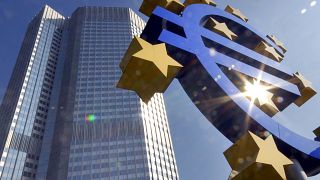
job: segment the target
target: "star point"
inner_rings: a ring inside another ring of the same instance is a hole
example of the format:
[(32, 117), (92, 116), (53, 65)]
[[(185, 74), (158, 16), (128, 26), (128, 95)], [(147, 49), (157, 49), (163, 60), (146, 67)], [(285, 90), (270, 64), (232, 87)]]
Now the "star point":
[(273, 138), (272, 135), (268, 136), (266, 140), (264, 140), (249, 131), (244, 135), (233, 145), (229, 149), (224, 152), (224, 154), (232, 169), (232, 170), (238, 172), (232, 179), (236, 180), (241, 179), (258, 179), (264, 180), (265, 179), (286, 179), (285, 166), (293, 165), (293, 162), (284, 155), (278, 150)]
[(168, 10), (174, 13), (179, 14), (182, 12), (185, 7), (184, 6), (179, 0), (143, 0), (143, 2), (139, 10), (139, 11), (147, 16), (151, 16), (152, 13), (154, 9), (158, 6), (160, 6), (167, 9)]
[(318, 137), (320, 137), (320, 127), (319, 127), (312, 132)]
[(164, 92), (173, 80), (183, 66), (177, 62), (168, 55), (167, 53), (165, 44), (159, 44), (153, 45), (138, 37), (134, 37), (131, 43), (120, 64), (120, 67), (123, 73), (116, 87), (135, 91), (144, 102), (148, 102), (153, 95), (158, 92)]
[(297, 85), (299, 90), (301, 94), (301, 95), (295, 102), (296, 105), (300, 107), (301, 106), (309, 100), (314, 96), (317, 94), (317, 93), (313, 87), (312, 86), (311, 82), (306, 79), (298, 72), (294, 74), (294, 78), (293, 79), (291, 82)]
[(283, 56), (282, 56), (271, 46), (270, 46), (264, 42), (263, 41), (255, 48), (256, 52), (257, 52), (270, 58), (278, 62), (281, 62), (283, 60)]
[(229, 5), (227, 5), (227, 7), (225, 9), (226, 12), (228, 12), (244, 21), (244, 22), (248, 22), (248, 18), (238, 9), (236, 9), (232, 7)]
[(216, 2), (215, 2), (212, 0), (185, 0), (184, 4), (185, 6), (185, 7), (190, 5), (193, 4), (206, 4), (214, 6), (217, 6)]
[(213, 18), (209, 18), (206, 24), (205, 23), (205, 27), (206, 27), (211, 30), (231, 40), (235, 40), (238, 36), (228, 28), (228, 27), (225, 23), (221, 23), (216, 20)]
[(287, 50), (284, 45), (284, 44), (273, 35), (268, 35), (267, 37), (277, 45), (283, 52), (284, 53), (288, 52), (287, 51)]
[(279, 110), (275, 104), (272, 99), (274, 95), (271, 93), (267, 91), (266, 92), (266, 97), (264, 98), (259, 97), (257, 98), (261, 109), (268, 115), (271, 117), (273, 117), (277, 112), (278, 114)]

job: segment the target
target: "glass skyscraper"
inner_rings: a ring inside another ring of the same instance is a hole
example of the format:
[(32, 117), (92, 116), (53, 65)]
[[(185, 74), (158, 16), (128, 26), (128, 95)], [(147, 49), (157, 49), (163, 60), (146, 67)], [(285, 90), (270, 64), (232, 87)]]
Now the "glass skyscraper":
[[(1, 132), (7, 139), (0, 138), (1, 146), (1, 158), (0, 171), (3, 177), (12, 178), (65, 179), (179, 179), (170, 134), (166, 113), (162, 94), (156, 94), (148, 104), (143, 103), (134, 92), (119, 89), (115, 86), (121, 75), (119, 64), (134, 35), (139, 35), (144, 27), (144, 21), (129, 8), (111, 7), (82, 7), (77, 9), (70, 18), (66, 19), (46, 6), (42, 12), (31, 22), (21, 51), (13, 74), (1, 110), (0, 127), (5, 126), (6, 132)], [(35, 83), (31, 90), (27, 89), (23, 90), (25, 84), (23, 80), (28, 77), (28, 63), (32, 61), (33, 55), (38, 58), (40, 65), (33, 68), (37, 80), (31, 82)], [(22, 144), (28, 139), (30, 149), (25, 149), (25, 145), (18, 146), (11, 142), (15, 136), (19, 137)], [(26, 105), (20, 103), (19, 92), (31, 93), (40, 95), (27, 96)], [(33, 46), (42, 40), (46, 42), (41, 47), (42, 54), (33, 53)], [(28, 112), (21, 115), (15, 112), (15, 108), (23, 109)], [(19, 128), (12, 128), (13, 123), (18, 127), (18, 121), (25, 124)], [(41, 26), (42, 19), (50, 24), (45, 28)], [(47, 36), (42, 35), (38, 41), (33, 41), (38, 35), (39, 31)], [(51, 75), (50, 84), (46, 82), (47, 74)], [(39, 134), (37, 120), (42, 125)], [(54, 70), (50, 68), (52, 58), (54, 63)], [(42, 94), (46, 95), (46, 101), (42, 100)], [(26, 68), (26, 73), (22, 75), (21, 70)], [(27, 132), (31, 128), (31, 135), (22, 133)], [(36, 141), (31, 141), (34, 132)], [(29, 118), (28, 113), (36, 113)], [(55, 56), (50, 57), (53, 51)], [(27, 63), (26, 56), (30, 59)], [(36, 149), (35, 153), (32, 148)]]
[(1, 158), (0, 163), (0, 179), (22, 179), (35, 178), (37, 169), (46, 122), (50, 102), (52, 87), (53, 89), (56, 68), (60, 46), (64, 17), (47, 6), (45, 6), (37, 16), (30, 22), (9, 83), (7, 90), (0, 108), (0, 154)]

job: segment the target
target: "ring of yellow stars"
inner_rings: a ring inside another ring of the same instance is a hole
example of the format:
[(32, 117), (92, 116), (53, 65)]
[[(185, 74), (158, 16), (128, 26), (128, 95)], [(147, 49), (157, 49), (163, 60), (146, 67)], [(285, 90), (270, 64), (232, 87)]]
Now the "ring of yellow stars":
[(293, 77), (292, 83), (296, 84), (298, 87), (301, 94), (301, 95), (295, 102), (296, 105), (300, 107), (301, 106), (305, 103), (315, 95), (317, 94), (317, 93), (313, 87), (312, 88), (311, 82), (306, 79), (298, 72), (294, 74), (294, 79)]
[(238, 9), (236, 9), (232, 7), (229, 5), (227, 5), (225, 9), (226, 12), (228, 12), (244, 21), (244, 22), (248, 22), (248, 18)]
[(288, 52), (287, 51), (287, 50), (282, 42), (277, 39), (274, 35), (268, 35), (267, 37), (277, 45), (283, 52), (284, 53)]
[(272, 46), (270, 46), (264, 42), (262, 41), (255, 49), (255, 51), (272, 59), (278, 62), (281, 62), (283, 60), (283, 56), (278, 53)]
[(225, 23), (221, 23), (214, 19), (210, 17), (206, 23), (205, 26), (206, 27), (211, 30), (231, 40), (233, 40), (238, 37), (236, 34), (231, 31)]
[(271, 117), (275, 115), (275, 114), (279, 112), (279, 110), (275, 104), (272, 99), (274, 95), (271, 92), (267, 91), (268, 88), (262, 85), (261, 85), (260, 81), (254, 80), (253, 84), (249, 82), (246, 82), (245, 90), (246, 90), (243, 94), (252, 100), (251, 101), (251, 102), (258, 106), (261, 110)]
[(184, 6), (179, 0), (143, 0), (143, 2), (139, 10), (141, 12), (147, 16), (151, 16), (152, 13), (154, 9), (158, 6), (160, 6), (174, 13), (179, 14), (183, 11), (185, 7)]
[(173, 80), (183, 66), (177, 62), (168, 55), (165, 44), (161, 44), (153, 45), (138, 37), (134, 37), (129, 47), (120, 64), (120, 67), (123, 73), (116, 87), (135, 91), (144, 102), (147, 103), (155, 93), (160, 92), (160, 93), (164, 92)]
[(193, 4), (206, 4), (214, 6), (217, 6), (216, 2), (215, 2), (212, 0), (185, 0), (184, 4), (185, 6), (185, 7), (190, 5)]
[(273, 138), (272, 135), (269, 136), (264, 140), (249, 131), (244, 135), (234, 144), (228, 149), (224, 153), (225, 156), (235, 174), (232, 180), (242, 180), (246, 179), (255, 180), (269, 180), (286, 179), (285, 167), (293, 165), (293, 162), (284, 155), (278, 150)]

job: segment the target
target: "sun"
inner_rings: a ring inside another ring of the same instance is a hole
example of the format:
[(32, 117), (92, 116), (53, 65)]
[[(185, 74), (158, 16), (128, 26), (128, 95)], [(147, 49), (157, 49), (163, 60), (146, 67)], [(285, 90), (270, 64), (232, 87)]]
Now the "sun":
[(253, 103), (256, 99), (258, 99), (264, 102), (268, 101), (268, 87), (261, 84), (259, 80), (254, 80), (253, 84), (248, 81), (245, 82), (245, 90), (244, 94), (245, 96), (250, 98)]

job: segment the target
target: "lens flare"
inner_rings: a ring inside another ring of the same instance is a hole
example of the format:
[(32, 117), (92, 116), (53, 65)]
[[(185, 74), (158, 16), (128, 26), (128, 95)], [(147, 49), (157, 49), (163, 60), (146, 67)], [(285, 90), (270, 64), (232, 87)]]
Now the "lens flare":
[(86, 115), (86, 119), (85, 117), (86, 122), (94, 122), (96, 120), (96, 116), (92, 114)]
[(246, 94), (244, 95), (250, 98), (253, 103), (257, 98), (264, 100), (268, 99), (267, 98), (267, 88), (264, 86), (258, 81), (254, 81), (254, 83), (246, 82), (245, 87), (245, 91), (247, 91), (243, 94)]
[(316, 5), (317, 3), (317, 1), (315, 0), (311, 2), (310, 5), (312, 7)]

